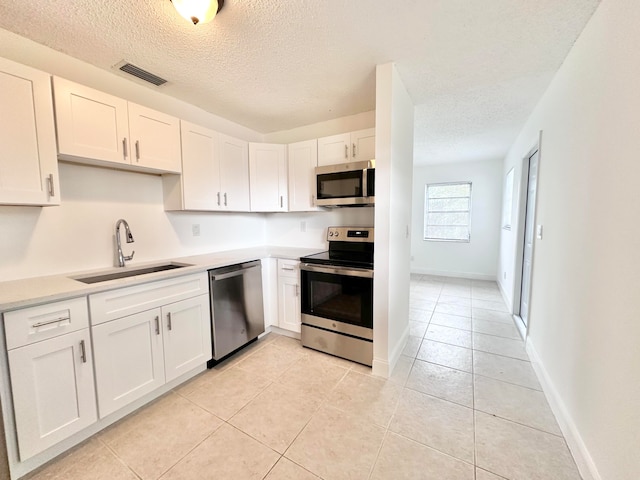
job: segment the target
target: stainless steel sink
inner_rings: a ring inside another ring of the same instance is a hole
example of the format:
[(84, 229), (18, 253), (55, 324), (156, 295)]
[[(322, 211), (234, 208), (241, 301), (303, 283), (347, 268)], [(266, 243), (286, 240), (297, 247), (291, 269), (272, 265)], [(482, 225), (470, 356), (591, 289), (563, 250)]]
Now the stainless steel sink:
[(112, 273), (108, 273), (93, 275), (82, 277), (74, 277), (74, 279), (83, 283), (91, 284), (129, 277), (142, 275), (186, 267), (192, 265), (184, 264), (171, 263), (135, 269), (124, 269)]

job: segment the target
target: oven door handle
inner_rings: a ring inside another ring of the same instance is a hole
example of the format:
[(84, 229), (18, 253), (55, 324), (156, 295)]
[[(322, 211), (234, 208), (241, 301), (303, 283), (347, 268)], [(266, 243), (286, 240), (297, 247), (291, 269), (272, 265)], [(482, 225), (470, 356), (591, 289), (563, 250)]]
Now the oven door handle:
[(300, 267), (301, 270), (320, 273), (335, 274), (339, 275), (360, 277), (367, 278), (373, 278), (374, 273), (373, 270), (349, 267), (344, 267), (322, 266), (314, 264), (303, 263)]

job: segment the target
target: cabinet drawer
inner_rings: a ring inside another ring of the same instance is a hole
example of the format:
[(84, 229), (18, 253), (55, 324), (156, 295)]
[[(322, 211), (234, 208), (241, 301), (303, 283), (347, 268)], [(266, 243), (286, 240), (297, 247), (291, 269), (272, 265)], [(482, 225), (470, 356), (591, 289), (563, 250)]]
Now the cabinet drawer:
[(300, 261), (296, 260), (278, 259), (278, 275), (281, 276), (293, 277), (298, 278), (299, 276), (299, 269)]
[(178, 277), (114, 290), (89, 296), (89, 303), (91, 314), (91, 324), (95, 325), (137, 313), (181, 300), (209, 293), (207, 272), (202, 273)]
[(35, 307), (31, 307), (4, 313), (4, 325), (8, 350), (41, 341), (88, 327), (89, 323), (86, 297), (78, 297)]

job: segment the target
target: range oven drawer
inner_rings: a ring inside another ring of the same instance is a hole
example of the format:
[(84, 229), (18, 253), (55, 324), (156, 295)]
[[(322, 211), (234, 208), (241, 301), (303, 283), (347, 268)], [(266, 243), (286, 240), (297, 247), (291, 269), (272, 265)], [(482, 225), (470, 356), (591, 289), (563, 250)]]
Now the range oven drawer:
[(361, 339), (349, 336), (303, 324), (301, 328), (301, 342), (303, 346), (327, 353), (356, 362), (372, 367), (373, 351), (373, 342), (369, 340)]

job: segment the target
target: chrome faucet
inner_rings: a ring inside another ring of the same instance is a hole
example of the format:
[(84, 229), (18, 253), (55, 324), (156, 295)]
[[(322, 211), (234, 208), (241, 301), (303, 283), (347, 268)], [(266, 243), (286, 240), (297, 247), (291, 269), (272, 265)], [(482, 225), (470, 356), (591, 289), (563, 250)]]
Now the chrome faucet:
[(123, 219), (119, 219), (116, 224), (115, 231), (116, 242), (117, 246), (118, 264), (119, 267), (125, 267), (125, 261), (129, 261), (132, 260), (135, 253), (133, 250), (130, 256), (125, 256), (123, 255), (120, 237), (120, 225), (124, 224), (125, 231), (126, 243), (133, 243), (134, 241), (133, 237), (131, 233), (130, 228), (127, 222)]

